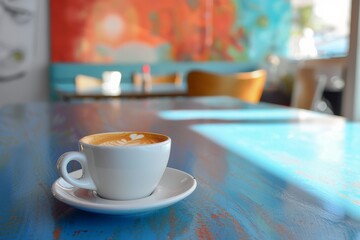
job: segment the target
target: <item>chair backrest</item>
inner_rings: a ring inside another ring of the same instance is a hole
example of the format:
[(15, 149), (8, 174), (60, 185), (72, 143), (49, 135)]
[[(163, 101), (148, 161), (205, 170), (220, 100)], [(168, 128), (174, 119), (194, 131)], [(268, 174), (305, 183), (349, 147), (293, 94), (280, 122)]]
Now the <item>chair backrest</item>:
[(100, 79), (85, 75), (77, 75), (75, 78), (75, 84), (76, 90), (86, 90), (94, 88), (101, 87), (102, 85), (102, 80)]
[(264, 89), (265, 84), (266, 80), (266, 71), (261, 69), (249, 72), (243, 72), (230, 75), (225, 75), (201, 71), (190, 71), (187, 77), (188, 95), (191, 96), (206, 96), (223, 95), (232, 96), (248, 102), (255, 103), (259, 102)]
[(291, 106), (293, 107), (311, 110), (315, 110), (317, 105), (321, 100), (326, 84), (326, 78), (321, 77), (321, 75), (316, 75), (316, 69), (312, 67), (306, 67), (308, 66), (298, 69), (295, 80), (294, 85), (291, 101)]
[[(163, 75), (151, 75), (151, 84), (172, 84), (181, 85), (182, 83), (182, 78), (180, 73), (171, 73), (173, 74)], [(142, 74), (140, 73), (134, 73), (132, 79), (132, 80), (135, 85), (140, 86), (142, 85)]]

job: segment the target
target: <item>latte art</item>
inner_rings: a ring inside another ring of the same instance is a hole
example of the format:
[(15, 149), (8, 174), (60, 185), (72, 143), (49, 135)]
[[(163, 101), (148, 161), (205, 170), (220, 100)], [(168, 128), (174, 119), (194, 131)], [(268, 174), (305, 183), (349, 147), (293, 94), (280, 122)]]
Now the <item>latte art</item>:
[(151, 144), (159, 142), (157, 139), (156, 139), (141, 137), (142, 138), (132, 139), (124, 139), (110, 141), (104, 142), (98, 145), (105, 146), (125, 146), (138, 145)]
[(167, 140), (168, 139), (164, 135), (148, 133), (138, 133), (130, 132), (128, 133), (106, 134), (92, 135), (94, 136), (83, 138), (83, 142), (95, 145), (104, 146), (130, 146), (141, 145), (152, 144), (162, 142)]

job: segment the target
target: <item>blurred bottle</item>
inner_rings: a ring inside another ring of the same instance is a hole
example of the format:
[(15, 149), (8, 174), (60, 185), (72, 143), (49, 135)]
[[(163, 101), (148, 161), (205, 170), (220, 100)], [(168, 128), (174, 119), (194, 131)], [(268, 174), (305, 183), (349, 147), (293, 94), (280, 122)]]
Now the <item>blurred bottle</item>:
[(144, 91), (147, 92), (151, 91), (152, 85), (151, 78), (151, 68), (149, 64), (144, 64), (142, 68), (142, 76)]

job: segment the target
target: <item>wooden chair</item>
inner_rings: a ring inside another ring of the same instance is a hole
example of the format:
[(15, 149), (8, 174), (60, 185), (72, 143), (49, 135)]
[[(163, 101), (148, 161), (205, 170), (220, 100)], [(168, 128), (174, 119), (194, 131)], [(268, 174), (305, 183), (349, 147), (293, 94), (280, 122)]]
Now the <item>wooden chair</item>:
[(300, 68), (297, 72), (294, 84), (291, 102), (292, 107), (300, 108), (310, 110), (316, 110), (318, 104), (321, 100), (326, 84), (326, 78), (316, 75), (316, 69), (312, 67), (306, 67)]
[(100, 87), (102, 86), (102, 80), (97, 78), (85, 75), (77, 75), (75, 78), (75, 86), (77, 91), (87, 90)]
[(260, 99), (263, 92), (266, 80), (266, 70), (261, 69), (250, 72), (243, 72), (230, 75), (224, 75), (213, 73), (201, 71), (190, 71), (187, 77), (188, 95), (191, 96), (206, 96), (223, 95), (232, 96), (251, 103), (258, 103)]
[[(171, 73), (173, 74), (163, 75), (151, 75), (151, 84), (173, 84), (180, 85), (182, 84), (182, 80), (181, 75), (180, 73)], [(141, 86), (142, 84), (142, 74), (140, 73), (134, 73), (132, 79), (133, 83), (137, 86)]]

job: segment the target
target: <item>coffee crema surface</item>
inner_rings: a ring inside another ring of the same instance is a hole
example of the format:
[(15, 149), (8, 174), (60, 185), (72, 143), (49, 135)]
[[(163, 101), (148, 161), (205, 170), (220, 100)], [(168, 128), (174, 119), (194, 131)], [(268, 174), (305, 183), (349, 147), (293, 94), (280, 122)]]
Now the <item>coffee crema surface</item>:
[(162, 142), (168, 139), (166, 136), (158, 134), (139, 132), (125, 132), (123, 133), (107, 133), (91, 135), (83, 138), (81, 141), (85, 143), (93, 145), (106, 146), (131, 146), (151, 144)]

